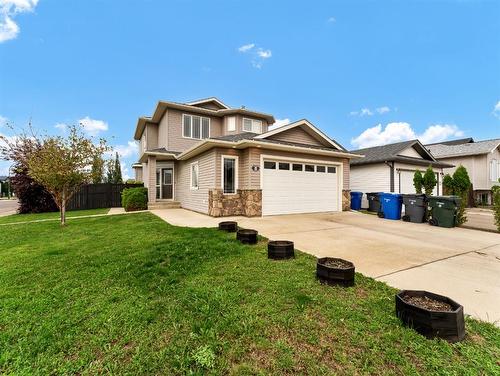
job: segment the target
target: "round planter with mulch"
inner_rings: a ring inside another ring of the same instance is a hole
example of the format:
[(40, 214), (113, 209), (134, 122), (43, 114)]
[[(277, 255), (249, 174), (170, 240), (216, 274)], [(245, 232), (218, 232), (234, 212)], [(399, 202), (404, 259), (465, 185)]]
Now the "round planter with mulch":
[(217, 229), (229, 232), (235, 232), (239, 229), (238, 228), (237, 222), (233, 221), (223, 221), (225, 222), (220, 222)]
[(419, 333), (429, 338), (441, 338), (451, 342), (455, 342), (463, 340), (465, 336), (465, 327), (463, 310), (462, 306), (448, 297), (425, 291), (409, 290), (402, 290), (396, 296), (396, 313), (405, 325), (413, 328)]
[(237, 232), (237, 238), (241, 243), (248, 244), (256, 244), (257, 242), (257, 237), (258, 233), (256, 230), (248, 229), (239, 229)]
[(294, 244), (292, 241), (280, 240), (275, 241), (268, 241), (268, 258), (276, 260), (281, 259), (288, 259), (294, 257)]
[(317, 259), (317, 269), (316, 274), (318, 279), (323, 283), (333, 285), (354, 286), (355, 267), (352, 262), (337, 258), (326, 257)]

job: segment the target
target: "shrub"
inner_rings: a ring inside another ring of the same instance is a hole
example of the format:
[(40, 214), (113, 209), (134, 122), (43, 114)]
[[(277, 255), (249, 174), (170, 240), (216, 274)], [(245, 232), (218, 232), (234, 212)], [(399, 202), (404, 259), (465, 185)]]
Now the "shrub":
[(434, 189), (437, 184), (436, 174), (434, 172), (431, 166), (429, 166), (426, 170), (423, 176), (422, 182), (425, 192), (426, 195), (428, 196), (432, 195), (432, 193)]
[(421, 172), (420, 170), (416, 170), (414, 174), (413, 181), (414, 186), (417, 194), (422, 194), (423, 181), (423, 177)]
[(22, 214), (33, 213), (51, 212), (58, 211), (58, 208), (51, 194), (41, 185), (35, 182), (33, 178), (28, 175), (27, 169), (16, 169), (14, 176), (11, 177), (11, 186), (15, 193), (19, 203), (18, 209), (18, 213)]
[(122, 205), (125, 209), (125, 211), (129, 211), (146, 210), (147, 208), (147, 204), (148, 200), (147, 196), (148, 192), (147, 193), (147, 188), (141, 187), (134, 188), (125, 188), (122, 192)]
[(448, 174), (446, 174), (443, 179), (442, 183), (443, 189), (443, 194), (445, 195), (449, 195), (453, 194), (453, 178)]
[[(495, 221), (498, 231), (500, 231), (500, 186), (496, 186), (498, 185), (492, 187), (493, 196), (493, 200), (494, 212)], [(499, 181), (500, 183), (500, 178)]]
[(125, 184), (142, 184), (142, 182), (132, 179), (127, 179), (129, 180), (126, 180)]

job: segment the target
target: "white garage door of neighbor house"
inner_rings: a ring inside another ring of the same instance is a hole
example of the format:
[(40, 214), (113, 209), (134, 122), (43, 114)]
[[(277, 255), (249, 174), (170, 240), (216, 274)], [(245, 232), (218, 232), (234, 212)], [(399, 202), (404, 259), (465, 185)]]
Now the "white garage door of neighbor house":
[(264, 160), (263, 175), (262, 205), (263, 215), (269, 215), (303, 213), (335, 211), (339, 211), (339, 170), (338, 166), (317, 163), (273, 160)]
[[(399, 193), (406, 194), (413, 194), (416, 192), (413, 183), (413, 179), (415, 171), (407, 171), (403, 170), (399, 172), (400, 181), (399, 182)], [(439, 184), (437, 184), (433, 191), (433, 195), (438, 195), (438, 188)], [(436, 179), (438, 179), (438, 176), (436, 172)], [(396, 189), (398, 189), (397, 186)]]

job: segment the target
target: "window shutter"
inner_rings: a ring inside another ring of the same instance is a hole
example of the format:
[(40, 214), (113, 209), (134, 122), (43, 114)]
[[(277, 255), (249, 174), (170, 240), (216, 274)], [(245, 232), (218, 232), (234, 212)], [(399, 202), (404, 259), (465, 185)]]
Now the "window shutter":
[(191, 116), (184, 115), (183, 118), (183, 136), (186, 137), (191, 137)]

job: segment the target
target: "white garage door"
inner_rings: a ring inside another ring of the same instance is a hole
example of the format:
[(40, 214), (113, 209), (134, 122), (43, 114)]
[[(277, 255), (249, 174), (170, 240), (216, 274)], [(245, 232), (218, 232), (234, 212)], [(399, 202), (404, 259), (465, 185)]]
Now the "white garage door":
[[(415, 192), (415, 188), (413, 184), (413, 179), (415, 171), (400, 170), (399, 175), (399, 193), (406, 194), (414, 194)], [(433, 191), (433, 195), (438, 195), (438, 192), (439, 182), (434, 189)], [(436, 179), (440, 179), (437, 173), (436, 174)]]
[(265, 160), (263, 168), (263, 191), (262, 195), (263, 215), (269, 215), (316, 212), (339, 211), (339, 171), (338, 166), (305, 162), (295, 162), (279, 160)]

